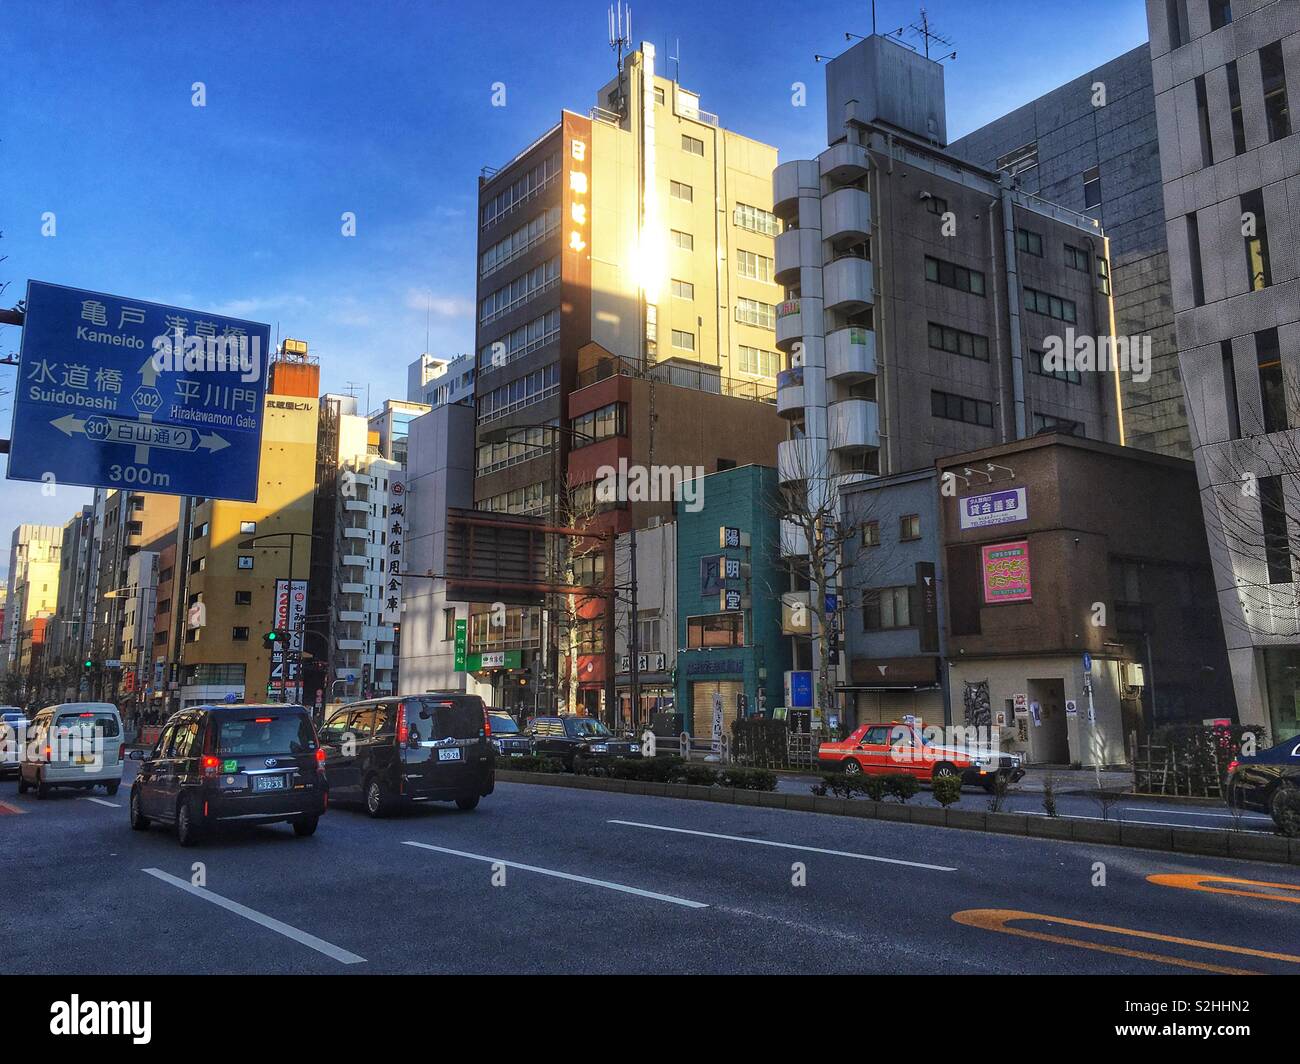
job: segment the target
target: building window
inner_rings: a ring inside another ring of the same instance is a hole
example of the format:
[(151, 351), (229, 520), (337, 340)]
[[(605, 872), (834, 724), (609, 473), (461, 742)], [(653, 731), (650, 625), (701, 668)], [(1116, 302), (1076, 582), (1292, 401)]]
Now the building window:
[(693, 649), (711, 647), (738, 647), (744, 645), (743, 614), (739, 612), (706, 616), (688, 617), (687, 622), (687, 647)]
[(1209, 0), (1209, 9), (1211, 30), (1219, 30), (1233, 21), (1233, 17), (1231, 0)]
[(947, 213), (949, 209), (948, 201), (941, 197), (930, 195), (926, 200), (926, 211), (933, 215), (940, 216)]
[(1283, 374), (1277, 329), (1273, 328), (1255, 333), (1255, 339), (1264, 432), (1269, 433), (1283, 431), (1289, 428), (1285, 384)]
[(983, 273), (943, 260), (925, 256), (925, 274), (928, 281), (983, 297), (985, 290), (985, 278)]
[(660, 86), (655, 86), (653, 91), (654, 95), (655, 103), (659, 105), (664, 105), (666, 101), (666, 97), (664, 88)]
[(1209, 167), (1214, 162), (1207, 92), (1204, 77), (1200, 75), (1194, 79), (1194, 86), (1197, 114), (1198, 133), (1200, 143), (1202, 167)]
[(199, 557), (192, 560), (190, 566), (189, 570), (191, 574), (196, 574), (204, 571), (206, 567), (206, 557)]
[(240, 521), (240, 534), (256, 534), (257, 523), (254, 521)]
[(912, 587), (899, 587), (865, 590), (863, 597), (863, 609), (864, 629), (869, 631), (912, 627), (911, 602)]
[(735, 320), (741, 323), (767, 329), (775, 329), (776, 311), (775, 306), (760, 301), (741, 297), (737, 299), (735, 309)]
[(1281, 42), (1277, 41), (1259, 51), (1264, 102), (1270, 143), (1289, 136), (1291, 130), (1284, 63)]
[(1086, 210), (1100, 205), (1102, 200), (1100, 175), (1098, 167), (1093, 167), (1083, 173), (1083, 184), (1084, 206)]
[(880, 538), (880, 528), (878, 520), (871, 520), (864, 523), (862, 527), (862, 538), (864, 547), (879, 546), (881, 541)]
[(734, 224), (738, 227), (753, 232), (768, 236), (776, 236), (778, 232), (777, 220), (774, 214), (767, 210), (742, 203), (737, 203), (733, 216)]
[(1244, 234), (1249, 289), (1255, 291), (1263, 290), (1271, 284), (1267, 222), (1262, 192), (1256, 190), (1240, 196), (1240, 206), (1242, 213), (1242, 227)]
[(1234, 154), (1240, 154), (1246, 151), (1246, 136), (1237, 62), (1233, 60), (1226, 65), (1229, 103), (1234, 142)]
[(682, 151), (702, 157), (704, 154), (704, 141), (686, 134), (682, 134)]
[(962, 422), (992, 428), (992, 404), (986, 401), (965, 397), (951, 393), (934, 390), (931, 394), (932, 400), (932, 415), (937, 418)]
[(1077, 308), (1074, 301), (1046, 293), (1036, 289), (1025, 287), (1023, 301), (1025, 309), (1062, 321), (1073, 323), (1077, 321)]
[(743, 345), (739, 345), (739, 371), (746, 374), (755, 375), (772, 378), (776, 376), (780, 369), (781, 359), (780, 353)]
[(1016, 228), (1016, 244), (1019, 251), (1039, 257), (1043, 256), (1043, 246), (1041, 234), (1022, 228)]
[(247, 606), (252, 604), (252, 595), (251, 591), (244, 591), (236, 590), (234, 593), (234, 604), (238, 606)]
[(916, 540), (921, 538), (921, 520), (919, 515), (915, 514), (901, 515), (900, 522), (900, 541)]
[(774, 275), (774, 259), (744, 250), (737, 250), (737, 271), (739, 276), (745, 278), (772, 284)]
[(236, 626), (232, 628), (232, 635), (231, 637), (233, 641), (247, 641), (249, 638), (249, 628), (246, 626)]
[(672, 343), (673, 347), (683, 350), (694, 351), (696, 348), (696, 341), (694, 333), (674, 329), (672, 332)]
[(1084, 424), (1079, 421), (1066, 418), (1043, 414), (1034, 414), (1034, 432), (1056, 432), (1069, 435), (1082, 437), (1086, 435)]
[(1172, 51), (1181, 47), (1189, 41), (1190, 35), (1186, 0), (1165, 0), (1170, 47)]
[(1067, 267), (1083, 272), (1088, 272), (1090, 255), (1088, 250), (1065, 243), (1065, 260)]
[(1043, 364), (1044, 352), (1031, 349), (1029, 353), (1030, 368), (1031, 372), (1071, 384), (1082, 384), (1081, 371), (1072, 368), (1046, 369)]
[(443, 637), (444, 641), (455, 640), (456, 616), (456, 607), (450, 607), (443, 610), (443, 625), (444, 633)]
[[(204, 537), (209, 534), (209, 522), (203, 522), (193, 527), (191, 538), (196, 540)], [(135, 531), (136, 532), (140, 531), (140, 525), (137, 524), (133, 530), (129, 523), (127, 527), (128, 532)]]
[(1293, 579), (1293, 568), (1289, 546), (1288, 521), (1281, 476), (1271, 476), (1259, 478), (1259, 490), (1265, 559), (1270, 584), (1291, 583)]
[(686, 232), (675, 230), (671, 230), (672, 244), (679, 249), (689, 251), (693, 251), (694, 246), (692, 234)]
[(254, 556), (250, 555), (239, 555), (237, 559), (237, 568), (240, 570), (252, 570), (254, 567)]
[(989, 361), (989, 349), (987, 337), (931, 322), (928, 325), (929, 344), (931, 348), (983, 361)]
[(626, 403), (614, 402), (575, 417), (572, 422), (572, 432), (574, 436), (573, 447), (577, 448), (612, 437), (626, 435)]
[(1221, 355), (1229, 439), (1240, 439), (1240, 416), (1238, 395), (1235, 374), (1235, 366), (1231, 340), (1223, 340), (1221, 344)]
[(554, 179), (560, 174), (562, 169), (560, 155), (556, 153), (539, 163), (483, 204), (480, 211), (480, 228), (486, 228), (538, 194)]
[(1010, 176), (1014, 177), (1038, 166), (1038, 145), (1036, 141), (1025, 144), (998, 158), (995, 163), (995, 169), (1006, 172)]
[(1186, 236), (1190, 275), (1192, 283), (1194, 305), (1198, 307), (1205, 304), (1204, 281), (1200, 247), (1198, 219), (1195, 211), (1185, 215), (1186, 227)]
[(691, 185), (674, 180), (670, 181), (670, 194), (673, 198), (682, 200), (688, 202), (693, 202), (693, 189)]
[(676, 279), (672, 279), (672, 295), (677, 298), (688, 300), (694, 300), (694, 285), (689, 282)]
[(557, 256), (536, 266), (525, 274), (515, 278), (492, 293), (480, 302), (480, 324), (486, 324), (521, 306), (558, 283), (560, 275), (559, 257)]

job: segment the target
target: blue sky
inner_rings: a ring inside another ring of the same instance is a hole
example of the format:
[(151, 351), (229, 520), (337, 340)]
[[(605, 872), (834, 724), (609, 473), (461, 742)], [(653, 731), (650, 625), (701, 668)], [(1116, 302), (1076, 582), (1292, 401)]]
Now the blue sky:
[[(606, 0), (502, 0), (480, 5), (433, 0), (410, 2), (103, 0), (12, 0), (0, 25), (0, 225), (4, 306), (12, 305), (32, 278), (266, 321), (275, 335), (304, 338), (321, 360), (324, 390), (359, 384), (361, 398), (404, 397), (406, 365), (426, 347), (439, 355), (468, 351), (473, 343), (476, 181), (482, 165), (500, 165), (555, 121), (562, 107), (585, 112), (614, 69), (606, 38)], [(824, 146), (823, 68), (811, 56), (843, 51), (846, 31), (870, 32), (870, 4), (753, 0), (738, 4), (675, 2), (633, 5), (633, 39), (681, 51), (680, 78), (727, 127), (778, 146), (782, 158), (810, 157)], [(947, 64), (948, 132), (953, 139), (1148, 39), (1143, 2), (1132, 0), (929, 0), (930, 21), (954, 41), (960, 56)], [(63, 523), (91, 494), (71, 487), (46, 498), (39, 486), (0, 480), (0, 565), (6, 565), (9, 528), (22, 521)], [(917, 20), (916, 0), (877, 0), (880, 32)], [(2, 327), (0, 353), (17, 351), (20, 330)], [(808, 84), (807, 107), (791, 107), (791, 83)], [(357, 214), (357, 236), (342, 237), (340, 215)], [(55, 212), (57, 236), (41, 237), (41, 215)], [(205, 82), (206, 107), (191, 106), (191, 84)], [(506, 82), (506, 107), (490, 106), (495, 81)], [(12, 411), (9, 394), (0, 397), (0, 422), (7, 427)], [(15, 371), (0, 367), (0, 387), (12, 391)]]

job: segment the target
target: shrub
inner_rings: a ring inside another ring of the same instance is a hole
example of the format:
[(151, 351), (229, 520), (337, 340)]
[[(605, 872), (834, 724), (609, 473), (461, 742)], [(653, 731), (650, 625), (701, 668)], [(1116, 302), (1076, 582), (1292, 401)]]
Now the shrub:
[(895, 799), (901, 804), (917, 794), (920, 788), (917, 779), (912, 775), (900, 773), (881, 777), (884, 783), (886, 795)]
[(960, 801), (961, 793), (961, 776), (952, 775), (939, 777), (932, 782), (932, 794), (936, 801), (945, 808)]
[(1274, 808), (1276, 812), (1277, 826), (1283, 835), (1294, 838), (1300, 837), (1300, 790), (1293, 787), (1285, 787), (1274, 800)]
[(812, 794), (823, 798), (829, 794), (837, 798), (850, 798), (860, 790), (859, 777), (851, 776), (841, 773), (827, 773), (822, 775), (822, 782), (812, 786)]
[(552, 773), (564, 772), (563, 762), (555, 758), (532, 755), (511, 758), (506, 764), (499, 764), (500, 767), (513, 771)]
[(1057, 817), (1058, 813), (1054, 785), (1054, 774), (1049, 770), (1046, 774), (1043, 783), (1043, 797), (1042, 802), (1044, 811), (1048, 817)]
[(871, 800), (876, 802), (883, 801), (887, 792), (887, 777), (881, 776), (869, 776), (864, 774), (858, 777), (856, 782), (858, 790)]
[(719, 770), (711, 765), (695, 763), (684, 763), (680, 768), (680, 773), (675, 775), (683, 782), (689, 785), (712, 786), (718, 782)]
[(761, 791), (775, 791), (777, 782), (776, 774), (768, 769), (732, 766), (722, 771), (720, 781), (722, 786), (739, 789)]

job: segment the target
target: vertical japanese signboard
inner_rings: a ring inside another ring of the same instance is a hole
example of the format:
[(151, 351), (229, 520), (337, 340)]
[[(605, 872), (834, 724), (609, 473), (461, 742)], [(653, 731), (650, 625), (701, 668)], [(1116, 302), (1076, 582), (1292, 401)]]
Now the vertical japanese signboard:
[(307, 580), (296, 580), (276, 579), (274, 628), (290, 633), (288, 641), (277, 641), (271, 652), (271, 690), (284, 702), (299, 702), (301, 698), (301, 657), (303, 649), (307, 594)]
[(389, 477), (389, 526), (387, 530), (387, 572), (383, 595), (382, 619), (385, 624), (401, 623), (402, 575), (404, 559), (404, 546), (408, 524), (406, 512), (406, 475), (404, 470), (394, 470)]
[(454, 671), (467, 671), (467, 619), (456, 619), (454, 626)]

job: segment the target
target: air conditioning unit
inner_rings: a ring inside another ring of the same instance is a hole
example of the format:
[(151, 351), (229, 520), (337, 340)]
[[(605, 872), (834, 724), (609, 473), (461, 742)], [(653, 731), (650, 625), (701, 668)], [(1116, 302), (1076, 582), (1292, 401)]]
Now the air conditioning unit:
[(1145, 688), (1145, 679), (1144, 668), (1141, 663), (1129, 662), (1123, 664), (1123, 680), (1126, 687), (1133, 688)]

